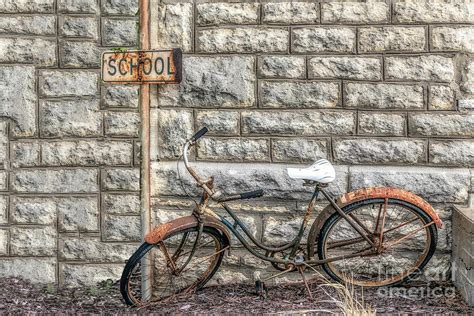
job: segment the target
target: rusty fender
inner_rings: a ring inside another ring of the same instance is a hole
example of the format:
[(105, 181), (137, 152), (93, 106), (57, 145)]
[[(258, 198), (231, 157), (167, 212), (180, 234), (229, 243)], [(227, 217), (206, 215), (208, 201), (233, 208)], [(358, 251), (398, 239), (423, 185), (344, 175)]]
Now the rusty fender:
[[(438, 228), (442, 228), (442, 222), (437, 213), (430, 204), (420, 197), (410, 192), (398, 188), (382, 187), (374, 187), (372, 188), (365, 188), (343, 194), (336, 201), (337, 205), (342, 208), (352, 203), (371, 198), (387, 198), (400, 200), (408, 202), (418, 207), (426, 213), (435, 223)], [(314, 254), (314, 243), (318, 240), (320, 231), (323, 225), (326, 221), (335, 211), (331, 205), (326, 206), (313, 223), (309, 233), (307, 246), (308, 248), (308, 253), (311, 258)]]
[[(150, 244), (155, 244), (159, 242), (168, 236), (180, 230), (198, 226), (198, 222), (195, 216), (190, 215), (176, 219), (158, 226), (145, 236), (145, 241)], [(219, 221), (215, 218), (208, 216), (204, 216), (204, 226), (212, 227), (222, 232), (227, 240), (226, 241), (229, 246), (230, 244), (230, 234), (227, 229), (226, 226)]]

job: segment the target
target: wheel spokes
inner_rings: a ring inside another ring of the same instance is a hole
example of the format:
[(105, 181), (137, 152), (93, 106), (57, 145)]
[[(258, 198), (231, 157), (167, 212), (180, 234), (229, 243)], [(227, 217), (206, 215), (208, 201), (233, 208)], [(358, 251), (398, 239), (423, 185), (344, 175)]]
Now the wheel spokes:
[[(178, 234), (160, 242), (150, 249), (146, 254), (150, 260), (146, 261), (140, 260), (130, 274), (128, 282), (129, 290), (135, 301), (140, 305), (147, 304), (154, 301), (161, 300), (179, 293), (186, 293), (195, 288), (203, 282), (217, 266), (217, 263), (223, 251), (229, 247), (223, 247), (219, 238), (208, 232), (203, 231), (198, 239), (197, 231), (189, 231), (182, 234)], [(141, 284), (148, 281), (151, 285), (151, 298), (145, 299), (145, 291), (141, 288)], [(140, 272), (149, 268), (153, 273), (149, 276), (145, 276)]]
[[(431, 239), (428, 232), (428, 228), (433, 222), (427, 223), (414, 211), (400, 204), (394, 203), (385, 199), (381, 202), (360, 206), (347, 213), (364, 231), (370, 231), (365, 237), (372, 239), (376, 245), (373, 252), (367, 256), (361, 256), (329, 262), (327, 266), (339, 277), (350, 282), (353, 277), (355, 283), (367, 286), (378, 286), (391, 283), (400, 280), (415, 270), (427, 255), (429, 243)], [(349, 257), (357, 253), (362, 253), (368, 245), (363, 237), (343, 218), (339, 217), (334, 222), (324, 238), (324, 258)], [(346, 280), (348, 272), (352, 275), (351, 280)]]

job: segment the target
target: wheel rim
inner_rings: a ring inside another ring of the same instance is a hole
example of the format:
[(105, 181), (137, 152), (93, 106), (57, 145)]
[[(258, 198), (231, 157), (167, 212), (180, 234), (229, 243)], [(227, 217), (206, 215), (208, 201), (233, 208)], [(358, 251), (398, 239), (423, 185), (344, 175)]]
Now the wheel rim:
[[(374, 255), (340, 260), (327, 263), (326, 267), (338, 278), (343, 281), (362, 286), (384, 286), (399, 282), (420, 269), (430, 250), (431, 237), (429, 224), (416, 210), (390, 199), (387, 204), (383, 201), (375, 202), (357, 207), (347, 213), (353, 215), (365, 225), (368, 230), (374, 232), (378, 223), (382, 224), (379, 215), (381, 210), (383, 216), (386, 206), (386, 211), (382, 244), (389, 248)], [(328, 230), (323, 246), (324, 258), (329, 258), (341, 255), (345, 255), (366, 249), (371, 248), (368, 242), (363, 239), (342, 217), (338, 217)], [(380, 234), (373, 234), (370, 238), (375, 242), (380, 242)]]
[[(140, 259), (130, 272), (128, 280), (128, 296), (135, 305), (141, 305), (166, 299), (176, 294), (190, 292), (203, 285), (204, 281), (208, 279), (219, 263), (219, 259), (224, 249), (219, 237), (206, 230), (203, 230), (199, 239), (194, 255), (192, 255), (192, 249), (198, 235), (197, 229), (190, 229), (190, 230), (179, 232), (167, 237), (161, 242), (150, 248)], [(141, 284), (147, 284), (144, 289)]]

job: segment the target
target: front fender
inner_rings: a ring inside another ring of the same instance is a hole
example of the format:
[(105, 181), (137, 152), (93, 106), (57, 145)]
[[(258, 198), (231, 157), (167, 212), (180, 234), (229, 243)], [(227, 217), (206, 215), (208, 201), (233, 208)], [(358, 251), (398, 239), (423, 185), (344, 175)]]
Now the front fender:
[[(435, 210), (428, 202), (413, 193), (398, 188), (382, 187), (374, 187), (372, 188), (365, 188), (343, 194), (336, 201), (337, 205), (342, 208), (355, 202), (370, 198), (389, 198), (401, 200), (408, 202), (420, 208), (434, 221), (438, 228), (442, 228), (442, 222)], [(314, 256), (314, 243), (318, 240), (320, 231), (323, 225), (332, 214), (336, 212), (332, 205), (327, 205), (318, 216), (313, 223), (310, 230), (307, 243), (308, 253), (310, 257)]]
[[(198, 222), (195, 216), (191, 215), (189, 216), (181, 217), (171, 221), (155, 227), (152, 231), (145, 236), (145, 241), (150, 244), (155, 244), (163, 240), (168, 236), (180, 230), (186, 229), (198, 226)], [(223, 232), (227, 244), (230, 245), (230, 234), (225, 225), (217, 219), (213, 217), (208, 216), (204, 216), (203, 219), (204, 226), (207, 226), (215, 228), (222, 232)]]

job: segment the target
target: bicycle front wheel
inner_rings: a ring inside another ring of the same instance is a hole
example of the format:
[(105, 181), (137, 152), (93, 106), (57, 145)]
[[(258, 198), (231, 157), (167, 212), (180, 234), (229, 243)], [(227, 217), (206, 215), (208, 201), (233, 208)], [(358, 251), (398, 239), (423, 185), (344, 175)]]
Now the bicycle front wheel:
[(143, 243), (127, 262), (121, 278), (120, 287), (123, 298), (128, 305), (139, 306), (163, 300), (177, 294), (190, 292), (202, 288), (212, 277), (220, 266), (227, 245), (223, 236), (218, 230), (210, 227), (204, 227), (199, 237), (198, 227), (194, 227), (175, 232), (157, 244)]
[(349, 257), (344, 259), (329, 262), (323, 265), (324, 270), (336, 281), (369, 287), (391, 286), (400, 284), (419, 275), (432, 256), (436, 248), (437, 238), (436, 226), (425, 212), (416, 206), (405, 201), (394, 199), (367, 199), (345, 206), (343, 211), (363, 226), (366, 236), (378, 246), (383, 245), (378, 250), (373, 252), (369, 255), (353, 257), (354, 254), (366, 252), (373, 247), (338, 213), (332, 214), (324, 224), (321, 230), (318, 245), (318, 257), (323, 260), (338, 257)]

